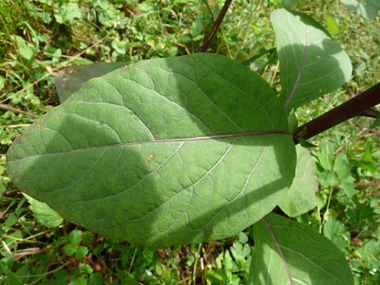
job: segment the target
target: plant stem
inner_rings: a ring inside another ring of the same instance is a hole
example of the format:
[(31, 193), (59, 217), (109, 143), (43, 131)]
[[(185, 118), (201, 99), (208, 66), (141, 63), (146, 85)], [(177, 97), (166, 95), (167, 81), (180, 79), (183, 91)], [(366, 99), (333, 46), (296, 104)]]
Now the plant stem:
[(8, 125), (2, 126), (5, 128), (14, 128), (27, 127), (31, 125), (29, 124), (18, 124), (14, 125)]
[(196, 285), (196, 279), (197, 273), (196, 275), (197, 269), (197, 265), (200, 254), (202, 243), (200, 243), (198, 247), (198, 251), (196, 255), (196, 258), (194, 263), (193, 274), (193, 284)]
[(335, 126), (345, 121), (357, 116), (380, 103), (380, 83), (377, 83), (376, 85), (367, 90), (344, 103), (337, 107), (318, 117), (311, 121), (299, 127), (293, 137), (294, 143), (297, 144), (300, 142), (294, 137), (306, 128), (306, 134), (301, 137), (306, 140)]
[[(320, 232), (321, 234), (323, 225), (326, 221), (327, 214), (328, 214), (331, 201), (332, 195), (334, 188), (333, 183), (334, 185), (334, 180), (335, 176), (333, 175), (332, 175), (330, 191), (328, 201), (326, 208), (326, 210), (323, 216), (323, 220), (321, 224), (320, 222)], [(333, 171), (333, 173), (335, 173), (338, 159), (338, 158), (336, 155)]]
[[(62, 268), (68, 265), (69, 263), (70, 265), (70, 261), (63, 264), (63, 265), (51, 271), (47, 272), (37, 275), (33, 275), (19, 276), (16, 275), (17, 277), (22, 279), (23, 278), (30, 278), (39, 277), (43, 277), (45, 276), (53, 273), (60, 270)], [(37, 280), (32, 283), (30, 284), (35, 284)], [(38, 280), (40, 280), (39, 278)]]
[(209, 5), (208, 0), (204, 0), (203, 2), (205, 3), (208, 9), (210, 14), (211, 14), (213, 21), (214, 24), (215, 22), (215, 17), (213, 12), (210, 6)]
[(131, 273), (132, 268), (137, 252), (138, 246), (137, 243), (135, 249), (131, 262), (128, 272), (129, 273)]
[(208, 48), (209, 47), (219, 28), (231, 3), (233, 1), (231, 0), (226, 0), (222, 9), (218, 17), (214, 22), (213, 26), (209, 34), (206, 39), (205, 44), (204, 42), (203, 46), (197, 51), (200, 52), (206, 53)]
[(0, 109), (6, 110), (10, 110), (18, 113), (22, 113), (22, 114), (26, 115), (39, 119), (40, 117), (36, 115), (29, 113), (28, 112), (17, 109), (4, 104), (0, 104)]

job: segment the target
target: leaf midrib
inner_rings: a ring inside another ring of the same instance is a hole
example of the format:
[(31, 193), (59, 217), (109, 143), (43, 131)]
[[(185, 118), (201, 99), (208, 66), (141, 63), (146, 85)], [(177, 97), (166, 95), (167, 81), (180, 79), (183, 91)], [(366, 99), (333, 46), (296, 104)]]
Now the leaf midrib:
[(218, 135), (198, 137), (186, 138), (179, 138), (167, 139), (147, 141), (133, 142), (122, 143), (111, 145), (106, 145), (98, 146), (83, 148), (74, 149), (67, 151), (50, 153), (34, 155), (25, 157), (9, 161), (7, 162), (10, 163), (24, 159), (43, 156), (48, 155), (55, 155), (62, 154), (79, 151), (94, 149), (98, 149), (108, 147), (117, 147), (130, 145), (147, 144), (155, 143), (176, 142), (180, 142), (193, 141), (213, 139), (217, 139), (234, 138), (252, 136), (267, 135), (276, 134), (280, 134), (292, 136), (292, 134), (290, 131), (278, 130), (270, 130), (272, 131), (250, 132), (234, 134)]

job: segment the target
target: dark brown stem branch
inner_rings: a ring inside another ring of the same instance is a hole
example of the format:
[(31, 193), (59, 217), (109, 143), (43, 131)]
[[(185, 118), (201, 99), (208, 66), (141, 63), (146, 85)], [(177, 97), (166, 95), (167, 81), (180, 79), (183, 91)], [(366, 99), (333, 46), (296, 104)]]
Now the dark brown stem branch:
[(232, 1), (233, 0), (226, 0), (222, 9), (218, 17), (214, 22), (213, 26), (208, 36), (207, 37), (205, 42), (202, 47), (197, 51), (200, 52), (206, 53), (220, 26)]
[(294, 143), (297, 144), (300, 142), (295, 137), (302, 131), (306, 128), (306, 134), (301, 136), (305, 140), (306, 140), (333, 127), (362, 113), (366, 111), (380, 103), (380, 82), (374, 86), (339, 106), (322, 115), (298, 128), (296, 132), (293, 137)]

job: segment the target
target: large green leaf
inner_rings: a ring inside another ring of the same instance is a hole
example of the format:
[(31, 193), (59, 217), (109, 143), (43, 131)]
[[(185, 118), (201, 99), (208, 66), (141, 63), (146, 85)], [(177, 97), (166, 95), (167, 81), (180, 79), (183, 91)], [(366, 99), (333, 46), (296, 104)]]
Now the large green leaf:
[[(252, 257), (248, 284), (261, 285), (259, 284), (274, 285), (284, 284), (315, 285), (353, 285), (354, 281), (350, 268), (342, 252), (329, 240), (312, 229), (306, 226), (271, 213), (262, 220), (254, 225), (254, 232), (255, 248)], [(289, 282), (291, 278), (293, 283)]]
[(304, 14), (283, 9), (273, 11), (271, 19), (276, 33), (277, 43), (277, 47), (280, 64), (282, 95), (282, 101), (286, 109), (296, 108), (319, 97), (335, 90), (347, 82), (350, 77), (352, 72), (352, 68), (350, 60), (348, 56), (337, 43), (333, 41), (327, 31), (312, 18)]
[(309, 211), (314, 208), (318, 205), (318, 201), (315, 194), (318, 190), (318, 182), (314, 167), (314, 162), (308, 150), (298, 144), (296, 148), (297, 152), (297, 161), (296, 174), (292, 184), (290, 188), (285, 195), (283, 199), (279, 202), (279, 206), (288, 216), (292, 217), (296, 217), (300, 215)]
[(83, 65), (73, 65), (65, 68), (59, 71), (55, 77), (55, 82), (58, 93), (59, 98), (61, 103), (68, 99), (72, 94), (76, 92), (89, 80), (93, 78), (100, 77), (106, 74), (119, 68), (127, 65), (129, 63), (123, 62), (115, 62), (111, 63), (103, 62), (96, 63)]
[(271, 88), (263, 79), (236, 62), (222, 56), (207, 54), (195, 54), (187, 56), (143, 61), (89, 81), (63, 104), (50, 112), (24, 131), (23, 135), (16, 139), (7, 154), (7, 172), (15, 184), (23, 191), (35, 198), (45, 202), (68, 220), (78, 223), (103, 235), (150, 245), (164, 245), (194, 243), (227, 237), (237, 233), (269, 213), (283, 196), (294, 178), (296, 157), (295, 148), (284, 111)]

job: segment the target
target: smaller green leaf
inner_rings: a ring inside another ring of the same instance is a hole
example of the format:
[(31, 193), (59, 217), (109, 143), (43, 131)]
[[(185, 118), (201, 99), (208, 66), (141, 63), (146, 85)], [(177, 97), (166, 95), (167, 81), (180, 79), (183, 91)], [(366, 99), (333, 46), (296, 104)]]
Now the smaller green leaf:
[(64, 249), (65, 253), (69, 256), (71, 256), (76, 252), (76, 248), (75, 245), (74, 245), (70, 243), (66, 245)]
[(70, 232), (69, 236), (69, 240), (72, 244), (77, 246), (78, 245), (79, 245), (82, 240), (82, 236), (83, 232), (79, 230), (74, 230)]
[(351, 169), (348, 160), (347, 155), (341, 152), (337, 154), (337, 160), (336, 171), (340, 180), (343, 180), (349, 177), (351, 172)]
[(36, 51), (36, 48), (31, 44), (26, 43), (24, 39), (22, 37), (18, 36), (13, 36), (12, 34), (11, 39), (15, 41), (18, 47), (18, 50), (21, 56), (26, 59), (30, 61), (33, 57)]
[(81, 10), (78, 5), (77, 3), (64, 3), (60, 6), (59, 6), (58, 10), (55, 10), (55, 14), (54, 15), (58, 23), (62, 24), (67, 22), (71, 24), (73, 23), (74, 19), (78, 19), (81, 18), (82, 14)]
[(271, 0), (271, 3), (275, 5), (276, 8), (283, 8), (283, 5), (282, 0)]
[[(138, 281), (137, 281), (135, 276), (134, 276), (126, 270), (120, 270), (119, 267), (116, 266), (116, 268), (117, 276), (122, 280), (122, 284), (129, 285), (138, 285)], [(167, 267), (162, 264), (161, 264), (163, 267), (164, 268), (167, 270), (166, 268)], [(167, 277), (168, 279), (170, 275), (169, 276), (170, 272)]]
[(340, 33), (339, 27), (336, 19), (333, 14), (332, 14), (327, 11), (325, 11), (325, 18), (327, 23), (328, 31), (331, 33), (329, 34), (335, 35)]
[(228, 249), (227, 251), (226, 249), (223, 261), (224, 268), (227, 270), (233, 271), (232, 270), (237, 267), (235, 263), (232, 258), (230, 253)]
[[(82, 265), (81, 263), (80, 269), (83, 271), (88, 274), (92, 274), (93, 272), (93, 270), (91, 266), (85, 263), (83, 263)], [(81, 258), (83, 257), (78, 257), (78, 252), (77, 250), (76, 256), (77, 258)]]
[(23, 206), (22, 208), (22, 206), (26, 200), (26, 199), (24, 196), (18, 204), (14, 212), (18, 218), (19, 216), (20, 218), (21, 213), (26, 210)]
[(222, 251), (218, 256), (215, 261), (215, 263), (218, 269), (222, 269), (223, 268), (222, 263), (224, 254), (223, 253)]
[(268, 57), (272, 57), (275, 53), (274, 59), (275, 57), (277, 61), (278, 60), (276, 48), (271, 48), (273, 49), (267, 49), (269, 50), (263, 49), (259, 50), (259, 52), (257, 54), (241, 63), (241, 64), (245, 66), (249, 66), (252, 63), (260, 58), (264, 55), (268, 53), (269, 53)]
[(325, 139), (324, 138), (321, 142), (320, 147), (320, 151), (318, 155), (319, 160), (322, 167), (326, 170), (328, 170), (333, 171), (334, 167), (334, 147), (333, 143)]
[(44, 254), (39, 254), (35, 256), (39, 264), (42, 265), (48, 266), (50, 263), (50, 259), (48, 255)]
[(203, 24), (200, 18), (197, 18), (195, 22), (193, 22), (190, 28), (190, 34), (193, 38), (194, 37), (200, 34), (203, 30)]
[(205, 273), (205, 278), (208, 283), (209, 284), (213, 285), (228, 284), (228, 278), (225, 271), (221, 270), (222, 269), (212, 270), (207, 270), (206, 268)]
[(354, 280), (350, 268), (342, 252), (328, 239), (318, 233), (312, 228), (271, 213), (259, 222), (255, 223), (253, 227), (255, 246), (252, 257), (248, 283), (250, 285), (273, 284), (290, 284), (290, 278), (293, 278), (293, 284), (333, 285), (354, 285)]
[(183, 36), (179, 39), (181, 43), (186, 43), (191, 42), (192, 38), (190, 36), (184, 35), (186, 36)]
[(305, 225), (309, 225), (310, 223), (310, 218), (308, 213), (305, 213), (301, 215), (296, 218), (296, 220), (300, 223)]
[(234, 258), (235, 261), (238, 268), (243, 269), (244, 269), (245, 265), (246, 265), (246, 261), (245, 257), (246, 257), (244, 249), (242, 244), (238, 242), (234, 242), (233, 246), (230, 249), (231, 253)]
[(299, 1), (300, 0), (282, 0), (282, 3), (285, 8), (289, 9), (295, 6)]
[(287, 215), (291, 217), (295, 217), (307, 212), (316, 207), (318, 203), (318, 201), (315, 194), (318, 190), (318, 182), (314, 167), (314, 162), (308, 150), (299, 145), (296, 146), (297, 154), (297, 159), (296, 174), (294, 179), (292, 185), (278, 205)]
[(53, 54), (52, 61), (52, 63), (58, 63), (60, 58), (61, 58), (62, 52), (63, 51), (59, 48), (55, 50)]
[(371, 152), (369, 148), (367, 148), (364, 154), (363, 159), (364, 160), (369, 162), (373, 162), (373, 158)]
[(361, 219), (359, 220), (364, 220), (370, 218), (374, 215), (374, 208), (372, 208), (368, 205), (364, 207), (363, 207), (360, 212), (359, 218)]
[(117, 53), (121, 55), (123, 55), (125, 54), (127, 50), (128, 44), (126, 41), (120, 41), (118, 42), (114, 40), (111, 44), (112, 48), (114, 48)]
[(54, 276), (56, 280), (63, 282), (67, 281), (71, 276), (70, 273), (69, 274), (66, 270), (62, 269), (61, 269), (56, 272), (55, 272)]
[(76, 256), (79, 260), (80, 259), (87, 255), (88, 253), (88, 248), (84, 246), (79, 246), (76, 252)]
[(74, 276), (73, 277), (70, 282), (69, 285), (87, 285), (87, 284), (86, 280), (82, 277), (76, 275)]
[(5, 227), (10, 227), (14, 225), (17, 221), (17, 219), (16, 215), (12, 213), (12, 214), (9, 215), (7, 219), (6, 219), (4, 223)]
[(377, 119), (371, 124), (370, 129), (374, 129), (378, 127), (379, 125), (380, 127), (380, 118)]
[(104, 280), (103, 275), (99, 272), (97, 272), (95, 273), (90, 276), (88, 285), (100, 285), (104, 284)]
[(355, 67), (355, 71), (358, 76), (361, 77), (364, 75), (364, 72), (367, 67), (366, 61), (365, 63), (364, 61), (362, 62), (358, 65)]
[(145, 249), (144, 247), (143, 254), (144, 260), (146, 265), (148, 266), (149, 265), (153, 262), (154, 256), (156, 249), (152, 247), (146, 247)]
[(371, 239), (363, 242), (361, 247), (358, 249), (359, 253), (363, 256), (371, 256), (369, 255), (375, 256), (379, 256), (380, 254), (380, 240), (378, 239)]
[(96, 255), (100, 254), (101, 252), (105, 250), (105, 246), (102, 244), (98, 245), (93, 251), (93, 254)]
[(328, 196), (326, 192), (324, 191), (319, 191), (318, 196), (318, 206), (319, 208), (323, 208), (327, 203)]
[(3, 228), (0, 224), (0, 238), (3, 237), (4, 234), (6, 234), (6, 230), (5, 232)]
[(344, 250), (349, 244), (350, 237), (350, 233), (347, 231), (342, 223), (334, 218), (334, 217), (330, 216), (329, 219), (325, 223), (323, 227), (323, 232), (324, 236), (330, 239), (340, 250)]
[(155, 9), (154, 6), (153, 6), (150, 4), (146, 2), (143, 2), (138, 4), (138, 9), (141, 11), (146, 12), (153, 11)]
[(247, 240), (249, 239), (247, 234), (243, 232), (242, 231), (239, 235), (239, 242), (243, 243), (243, 244), (249, 241)]
[(3, 269), (3, 272), (7, 278), (2, 278), (3, 280), (6, 285), (23, 285), (23, 284), (17, 277), (13, 272), (6, 270), (8, 269)]
[(380, 9), (380, 2), (377, 0), (365, 0), (366, 4), (363, 4), (356, 0), (341, 0), (341, 1), (347, 9), (348, 9), (361, 15), (361, 16), (370, 20), (374, 19), (377, 15)]
[(307, 148), (316, 147), (316, 146), (312, 144), (307, 141), (306, 141), (302, 138), (301, 137), (297, 138), (297, 139), (302, 147)]
[(21, 55), (21, 56), (28, 60), (32, 59), (35, 52), (35, 51), (32, 46), (26, 45), (28, 46), (21, 47), (20, 46), (19, 51)]
[(363, 159), (360, 163), (360, 168), (362, 168), (364, 170), (368, 170), (374, 174), (376, 173), (376, 168), (373, 162), (368, 161), (364, 160)]
[(320, 184), (326, 187), (335, 186), (339, 185), (340, 184), (338, 175), (328, 170), (324, 170), (318, 177), (318, 180)]
[(379, 199), (372, 197), (370, 201), (370, 207), (375, 208), (375, 209), (378, 208), (380, 200), (380, 199)]
[(271, 18), (276, 35), (278, 56), (280, 61), (281, 83), (281, 99), (286, 111), (304, 105), (304, 104), (335, 90), (340, 87), (349, 80), (352, 72), (352, 68), (350, 59), (347, 54), (343, 51), (339, 44), (333, 41), (329, 33), (318, 23), (312, 18), (306, 14), (284, 9), (278, 9), (273, 12)]
[(56, 227), (60, 225), (63, 221), (63, 218), (55, 211), (50, 208), (47, 204), (34, 199), (28, 195), (23, 193), (23, 194), (28, 201), (34, 217), (35, 217), (37, 221), (43, 225), (50, 227)]
[(166, 266), (162, 263), (161, 262), (157, 262), (155, 266), (155, 271), (159, 277), (160, 276), (170, 278), (170, 272)]
[(298, 127), (298, 121), (296, 116), (294, 112), (294, 109), (292, 109), (288, 117), (288, 123), (290, 131), (294, 134), (297, 131)]
[(348, 197), (351, 197), (355, 195), (356, 193), (355, 184), (346, 182), (344, 181), (342, 181), (342, 184), (344, 192)]
[(300, 130), (294, 138), (298, 138), (297, 139), (304, 137), (307, 133), (307, 128), (305, 127), (301, 130)]
[[(51, 14), (48, 12), (44, 11), (42, 12), (37, 14), (38, 17), (46, 24), (50, 24), (50, 23), (52, 20)], [(46, 35), (45, 38), (39, 39), (40, 41), (45, 42), (46, 40)]]

